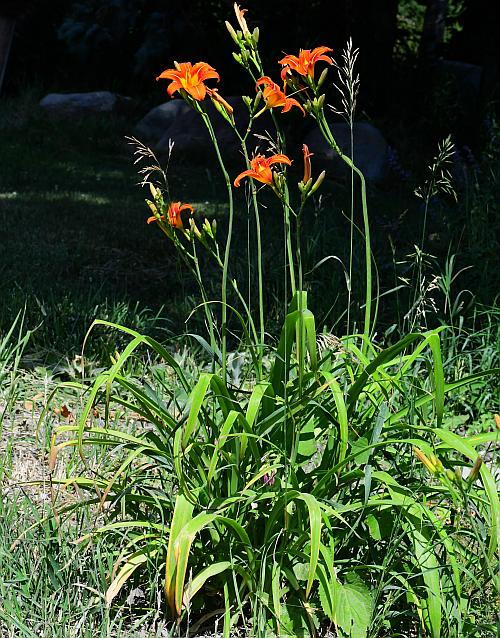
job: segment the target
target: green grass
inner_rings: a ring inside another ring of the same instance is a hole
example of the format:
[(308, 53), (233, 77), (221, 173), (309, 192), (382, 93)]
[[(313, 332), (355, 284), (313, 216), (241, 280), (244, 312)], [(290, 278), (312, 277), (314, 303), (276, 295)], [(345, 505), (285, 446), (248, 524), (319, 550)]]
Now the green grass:
[(95, 120), (91, 118), (79, 123), (57, 122), (42, 117), (37, 111), (36, 100), (26, 98), (27, 104), (16, 101), (2, 105), (0, 112), (0, 155), (4, 158), (0, 175), (0, 221), (3, 230), (0, 251), (0, 291), (3, 301), (0, 313), (0, 326), (5, 327), (26, 303), (29, 327), (38, 327), (31, 344), (40, 361), (58, 361), (79, 352), (86, 330), (95, 317), (121, 318), (127, 323), (146, 330), (156, 328), (164, 331), (180, 324), (184, 306), (179, 300), (192, 293), (192, 283), (188, 280), (179, 287), (176, 262), (170, 247), (155, 230), (145, 224), (147, 214), (124, 136), (131, 131), (132, 122), (123, 119)]
[[(419, 623), (415, 599), (426, 608), (433, 634), (454, 629), (458, 587), (453, 567), (459, 569), (464, 596), (462, 621), (469, 637), (493, 636), (495, 596), (489, 552), (493, 544), (489, 507), (496, 507), (491, 491), (450, 480), (444, 472), (431, 478), (411, 454), (411, 444), (420, 444), (428, 454), (435, 450), (447, 470), (470, 468), (479, 450), (493, 466), (490, 446), (467, 452), (465, 437), (479, 433), (483, 442), (492, 442), (492, 412), (498, 408), (498, 381), (479, 376), (466, 386), (450, 390), (442, 429), (429, 430), (434, 418), (441, 419), (443, 380), (452, 381), (498, 365), (498, 308), (488, 308), (471, 323), (461, 304), (453, 304), (452, 330), (442, 333), (444, 370), (439, 355), (396, 348), (380, 356), (380, 349), (393, 343), (401, 322), (394, 296), (382, 307), (382, 325), (397, 328), (363, 353), (352, 338), (324, 352), (317, 366), (312, 315), (307, 315), (309, 359), (297, 362), (287, 346), (301, 326), (293, 312), (287, 320), (288, 338), (266, 356), (265, 366), (273, 390), (266, 398), (254, 384), (248, 360), (242, 369), (242, 381), (225, 390), (221, 377), (204, 375), (203, 359), (171, 338), (185, 331), (184, 318), (198, 300), (194, 284), (184, 273), (169, 242), (145, 221), (147, 213), (124, 138), (134, 122), (124, 119), (57, 124), (38, 115), (33, 95), (0, 107), (0, 153), (9, 159), (0, 176), (0, 218), (5, 232), (0, 255), (1, 293), (7, 301), (0, 312), (0, 365), (1, 397), (0, 504), (0, 635), (46, 638), (81, 637), (136, 636), (142, 627), (159, 631), (166, 614), (164, 600), (159, 602), (167, 536), (151, 526), (162, 552), (148, 554), (147, 569), (128, 582), (109, 609), (104, 600), (118, 555), (145, 546), (142, 535), (115, 526), (80, 543), (81, 536), (103, 524), (136, 519), (148, 525), (162, 525), (177, 510), (188, 519), (192, 513), (180, 493), (196, 494), (200, 538), (193, 543), (190, 561), (198, 570), (219, 560), (211, 595), (193, 604), (193, 617), (226, 604), (221, 591), (243, 596), (230, 613), (253, 614), (255, 622), (272, 623), (286, 595), (279, 581), (293, 583), (294, 573), (328, 617), (335, 616), (335, 591), (372, 609), (371, 636), (407, 635)], [(408, 250), (421, 222), (407, 205), (408, 188), (372, 191), (374, 242), (384, 291), (395, 284), (389, 233), (396, 244), (396, 261)], [(303, 270), (310, 272), (320, 256), (346, 256), (348, 188), (332, 183), (307, 215)], [(269, 329), (275, 336), (283, 316), (283, 258), (276, 252), (282, 230), (272, 205), (264, 210), (264, 266)], [(319, 325), (342, 331), (346, 292), (341, 268), (331, 262), (309, 275), (310, 296)], [(100, 326), (88, 343), (94, 360), (87, 370), (98, 402), (71, 382), (51, 396), (60, 377), (79, 379), (79, 354), (86, 329), (96, 317), (157, 336), (169, 348), (123, 352), (130, 336)], [(173, 165), (170, 182), (176, 198), (194, 203), (209, 216), (225, 217), (216, 177), (192, 167)], [(52, 487), (48, 481), (48, 452), (56, 427), (60, 444), (69, 434), (96, 436), (96, 446), (85, 445), (87, 466), (75, 451), (61, 449)], [(241, 197), (237, 210), (234, 270), (240, 281), (253, 280), (253, 266), (247, 263), (247, 207)], [(249, 565), (241, 544), (225, 533), (224, 522), (204, 519), (208, 507), (246, 527), (257, 551)], [(298, 593), (283, 611), (289, 624), (312, 615)], [(99, 511), (94, 484), (102, 490), (119, 465), (123, 466), (108, 494), (109, 510)], [(223, 580), (228, 557), (249, 573), (249, 582), (239, 581), (241, 570)], [(28, 341), (19, 319), (9, 336), (14, 317), (26, 303), (25, 325), (36, 329)], [(205, 258), (201, 265), (218, 299), (216, 271)], [(145, 596), (134, 603), (127, 599), (134, 585), (143, 583)], [(362, 263), (354, 263), (355, 289), (362, 288)], [(180, 607), (184, 576), (170, 591)], [(240, 463), (240, 439), (247, 443), (247, 464)], [(75, 485), (59, 489), (63, 476), (76, 476)], [(276, 482), (266, 486), (263, 472), (277, 471)], [(450, 284), (446, 290), (448, 304), (460, 298)], [(254, 510), (244, 484), (253, 479)], [(118, 350), (123, 354), (109, 372), (109, 357)], [(191, 551), (188, 531), (182, 537), (184, 553)], [(123, 436), (138, 435), (141, 443), (127, 444)], [(35, 437), (36, 424), (44, 409), (40, 438)], [(446, 218), (452, 209), (440, 202), (438, 209)], [(316, 439), (327, 445), (317, 459)], [(79, 502), (66, 518), (60, 509)], [(201, 313), (187, 327), (202, 327)], [(25, 484), (26, 479), (43, 481), (38, 487)], [(316, 579), (313, 553), (321, 566)], [(319, 502), (323, 525), (320, 549)], [(52, 517), (54, 495), (59, 516)], [(63, 405), (72, 413), (68, 418), (60, 412)], [(35, 371), (19, 370), (20, 361)], [(404, 222), (394, 222), (408, 208)], [(181, 370), (185, 384), (174, 377)]]

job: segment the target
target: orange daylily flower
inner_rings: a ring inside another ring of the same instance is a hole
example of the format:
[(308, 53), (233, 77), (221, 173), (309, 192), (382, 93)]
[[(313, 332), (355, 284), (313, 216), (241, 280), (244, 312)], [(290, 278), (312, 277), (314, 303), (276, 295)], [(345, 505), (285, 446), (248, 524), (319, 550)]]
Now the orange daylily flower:
[(314, 66), (319, 61), (324, 61), (331, 65), (333, 62), (332, 58), (324, 54), (333, 50), (328, 47), (322, 46), (311, 50), (305, 50), (301, 49), (298, 56), (291, 55), (287, 55), (279, 61), (279, 64), (283, 66), (281, 73), (282, 80), (285, 81), (286, 75), (292, 71), (294, 71), (303, 76), (309, 76), (312, 80), (314, 77)]
[(257, 90), (260, 85), (264, 85), (263, 93), (262, 94), (267, 107), (268, 108), (273, 108), (283, 106), (282, 113), (289, 111), (293, 106), (297, 106), (302, 111), (304, 116), (306, 115), (305, 111), (298, 101), (292, 98), (287, 97), (284, 91), (281, 90), (280, 87), (267, 76), (263, 76), (257, 80), (256, 85)]
[(274, 164), (280, 163), (282, 164), (291, 165), (291, 161), (285, 154), (276, 154), (267, 158), (260, 154), (259, 154), (250, 161), (251, 168), (243, 172), (237, 176), (234, 182), (234, 187), (239, 187), (242, 179), (246, 177), (252, 178), (267, 185), (273, 185), (273, 180), (274, 176), (271, 167)]
[(172, 80), (167, 89), (168, 96), (172, 96), (177, 91), (183, 89), (196, 100), (200, 101), (204, 100), (206, 96), (207, 88), (204, 83), (208, 79), (220, 79), (219, 75), (214, 68), (205, 62), (199, 62), (193, 65), (189, 62), (183, 63), (179, 63), (175, 62), (175, 68), (163, 71), (156, 79), (168, 79)]
[(302, 149), (303, 150), (304, 164), (304, 168), (303, 185), (307, 184), (307, 183), (311, 177), (311, 162), (310, 157), (314, 155), (314, 154), (310, 152), (308, 146), (304, 143)]
[[(182, 210), (189, 210), (191, 214), (194, 212), (193, 206), (189, 204), (183, 204), (180, 202), (172, 202), (169, 206), (167, 213), (169, 223), (172, 226), (179, 229), (183, 229), (183, 225), (181, 215)], [(153, 222), (158, 221), (158, 217), (152, 216), (147, 219), (147, 223), (149, 224)], [(163, 221), (165, 221), (165, 216), (163, 215), (159, 218)]]

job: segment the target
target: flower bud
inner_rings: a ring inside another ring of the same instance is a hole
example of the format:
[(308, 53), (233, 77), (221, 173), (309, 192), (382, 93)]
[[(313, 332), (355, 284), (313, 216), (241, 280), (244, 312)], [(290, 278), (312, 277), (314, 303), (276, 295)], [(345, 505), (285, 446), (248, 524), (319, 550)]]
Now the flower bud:
[(325, 94), (321, 94), (317, 99), (317, 102), (318, 108), (322, 109), (324, 105), (325, 99)]
[(469, 482), (472, 483), (476, 480), (483, 462), (481, 456), (478, 456), (475, 462), (470, 474), (468, 478)]
[(237, 20), (242, 32), (245, 36), (250, 34), (244, 15), (249, 10), (245, 9), (241, 9), (237, 3), (234, 3), (234, 10)]
[(147, 199), (145, 201), (148, 206), (153, 214), (156, 216), (158, 213), (159, 215), (157, 208), (154, 203)]
[(456, 467), (454, 472), (455, 474), (455, 479), (458, 484), (460, 484), (462, 480), (462, 473), (459, 467)]
[(324, 180), (325, 176), (326, 176), (326, 172), (323, 170), (319, 175), (311, 189), (309, 193), (309, 195), (311, 195), (318, 190)]
[(325, 67), (321, 74), (317, 83), (317, 88), (320, 88), (324, 82), (327, 76), (328, 72), (328, 67)]
[(494, 415), (496, 427), (499, 431), (500, 429), (500, 415), (496, 414)]
[(202, 239), (201, 233), (196, 224), (193, 218), (189, 218), (190, 230), (198, 239)]
[(252, 99), (248, 96), (242, 96), (242, 100), (249, 110), (251, 110), (252, 106)]
[(235, 43), (236, 45), (240, 46), (240, 40), (237, 35), (231, 24), (227, 21), (225, 21), (225, 25), (231, 37)]
[(413, 449), (414, 453), (417, 457), (431, 474), (433, 475), (437, 472), (433, 464), (429, 459), (424, 453), (424, 452), (417, 447), (413, 447)]
[(446, 469), (445, 473), (447, 478), (452, 482), (456, 482), (456, 475), (454, 471), (450, 469)]
[(431, 453), (429, 457), (431, 462), (434, 466), (437, 472), (440, 473), (443, 471), (443, 467), (442, 463), (434, 453)]
[(303, 152), (304, 174), (302, 181), (303, 184), (307, 184), (311, 177), (311, 162), (310, 158), (314, 155), (309, 150), (308, 146), (304, 143), (302, 148)]
[(241, 55), (235, 52), (232, 52), (232, 55), (235, 60), (240, 64), (244, 64), (243, 63)]
[(149, 186), (151, 194), (154, 199), (156, 199), (158, 195), (158, 192), (154, 185), (150, 182), (149, 181)]
[(307, 182), (302, 181), (298, 183), (298, 187), (301, 193), (305, 195), (306, 195), (311, 187), (312, 183), (312, 178), (309, 178)]
[(259, 40), (260, 33), (259, 31), (259, 27), (255, 27), (254, 32), (253, 30), (252, 36), (253, 44), (256, 45), (258, 44)]

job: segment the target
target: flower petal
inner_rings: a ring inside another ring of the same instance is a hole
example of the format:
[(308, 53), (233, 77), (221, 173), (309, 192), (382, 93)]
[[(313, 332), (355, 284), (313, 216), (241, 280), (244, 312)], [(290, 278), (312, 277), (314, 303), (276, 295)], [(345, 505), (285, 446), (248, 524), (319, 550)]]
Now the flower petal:
[(302, 112), (304, 117), (305, 115), (306, 117), (306, 113), (302, 106), (298, 101), (293, 98), (286, 98), (284, 108), (282, 109), (282, 113), (288, 112), (293, 106), (294, 106), (298, 107)]
[(251, 177), (257, 179), (259, 179), (259, 174), (254, 170), (250, 169), (241, 173), (236, 177), (234, 181), (234, 186), (239, 188), (241, 180), (246, 177)]
[(198, 84), (189, 84), (185, 88), (186, 92), (190, 94), (195, 100), (200, 101), (204, 100), (206, 95), (206, 86), (201, 82)]
[(267, 159), (268, 166), (270, 166), (276, 163), (282, 163), (287, 165), (291, 165), (291, 161), (286, 155), (282, 154), (276, 154)]
[(156, 80), (163, 79), (174, 79), (179, 80), (181, 76), (181, 75), (178, 70), (174, 69), (165, 69), (160, 75), (156, 77)]
[(178, 81), (174, 81), (170, 83), (170, 84), (167, 88), (167, 93), (170, 97), (171, 96), (177, 91), (183, 88), (181, 83)]
[(208, 79), (213, 79), (220, 80), (220, 77), (216, 70), (206, 62), (198, 62), (193, 66), (192, 70), (192, 74), (198, 76), (199, 80), (203, 82)]

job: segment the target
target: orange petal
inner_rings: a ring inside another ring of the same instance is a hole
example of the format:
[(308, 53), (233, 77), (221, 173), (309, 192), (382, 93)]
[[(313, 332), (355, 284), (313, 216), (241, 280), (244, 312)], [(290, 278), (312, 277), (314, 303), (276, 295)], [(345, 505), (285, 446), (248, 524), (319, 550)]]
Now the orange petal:
[(275, 154), (268, 159), (268, 165), (270, 166), (273, 164), (277, 163), (281, 163), (289, 165), (291, 165), (291, 161), (286, 155), (282, 154)]
[(306, 117), (306, 112), (298, 101), (292, 98), (287, 98), (283, 109), (282, 112), (284, 113), (289, 111), (292, 107), (293, 106), (297, 106), (302, 112), (304, 117), (305, 115)]
[(206, 86), (201, 81), (199, 84), (193, 85), (189, 85), (185, 88), (186, 92), (190, 94), (195, 100), (200, 101), (204, 100), (206, 95)]
[(156, 77), (156, 80), (163, 79), (175, 79), (179, 80), (180, 76), (180, 74), (178, 70), (174, 69), (165, 69), (160, 75)]
[(197, 74), (201, 82), (209, 79), (213, 79), (220, 80), (220, 77), (216, 70), (206, 62), (198, 62), (193, 66), (192, 71), (192, 75)]
[(246, 177), (259, 178), (259, 174), (254, 170), (249, 169), (241, 173), (236, 177), (234, 181), (234, 186), (239, 188), (241, 180)]
[(167, 88), (167, 93), (170, 97), (171, 96), (177, 91), (183, 88), (181, 83), (178, 81), (174, 81), (170, 83), (170, 84)]

